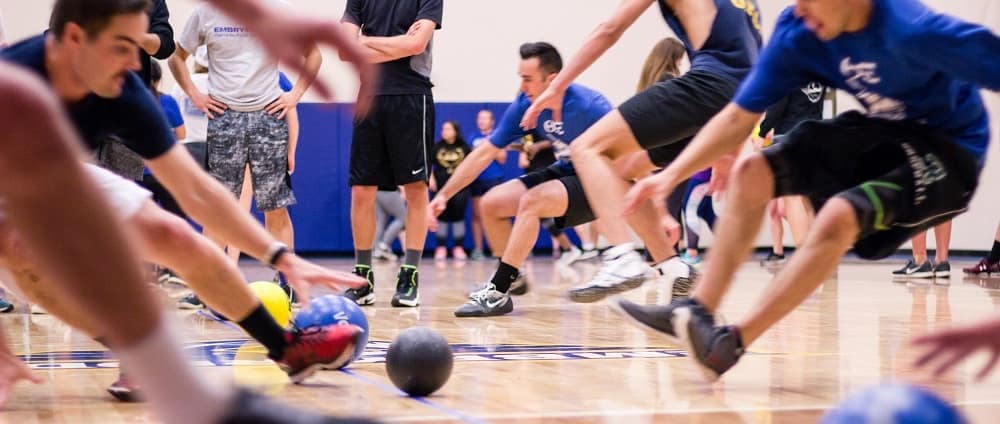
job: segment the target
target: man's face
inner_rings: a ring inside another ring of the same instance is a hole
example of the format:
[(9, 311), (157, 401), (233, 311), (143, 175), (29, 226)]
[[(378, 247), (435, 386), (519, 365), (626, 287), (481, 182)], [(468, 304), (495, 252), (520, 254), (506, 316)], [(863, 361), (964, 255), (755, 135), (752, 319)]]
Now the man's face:
[(796, 0), (794, 11), (795, 16), (802, 18), (809, 29), (814, 32), (820, 40), (827, 41), (834, 39), (845, 32), (856, 4), (847, 0)]
[(139, 59), (139, 42), (147, 31), (148, 19), (144, 13), (117, 15), (109, 22), (108, 26), (96, 34), (90, 36), (79, 26), (72, 23), (68, 24), (64, 32), (62, 42), (70, 57), (71, 65), (78, 79), (91, 91), (101, 97), (112, 98), (120, 96), (128, 72), (140, 70), (141, 66)]
[(479, 112), (477, 116), (477, 125), (478, 129), (482, 132), (492, 131), (495, 125), (493, 113), (484, 110)]
[(540, 66), (539, 59), (535, 57), (520, 61), (518, 72), (521, 78), (520, 90), (525, 93), (530, 100), (534, 101), (548, 86), (556, 74), (552, 73), (546, 73)]

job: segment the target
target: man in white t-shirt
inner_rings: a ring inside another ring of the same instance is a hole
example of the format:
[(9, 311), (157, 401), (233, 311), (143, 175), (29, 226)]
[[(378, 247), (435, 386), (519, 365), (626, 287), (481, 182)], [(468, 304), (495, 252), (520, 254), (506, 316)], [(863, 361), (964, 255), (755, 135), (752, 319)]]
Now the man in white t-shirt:
[[(278, 85), (279, 75), (277, 61), (266, 54), (258, 42), (252, 38), (248, 31), (214, 8), (203, 4), (195, 9), (178, 37), (176, 54), (170, 59), (170, 68), (178, 83), (196, 107), (207, 114), (208, 168), (211, 174), (221, 181), (235, 196), (239, 196), (244, 178), (244, 169), (249, 163), (257, 208), (265, 213), (265, 225), (274, 236), (288, 245), (293, 246), (293, 230), (287, 207), (296, 203), (288, 171), (288, 144), (289, 134), (286, 116), (289, 110), (294, 109), (318, 72), (323, 59), (317, 47), (304, 56), (307, 70), (289, 93), (282, 93)], [(200, 46), (208, 46), (208, 94), (193, 83), (184, 61)], [(285, 1), (271, 0), (275, 5), (288, 6)]]

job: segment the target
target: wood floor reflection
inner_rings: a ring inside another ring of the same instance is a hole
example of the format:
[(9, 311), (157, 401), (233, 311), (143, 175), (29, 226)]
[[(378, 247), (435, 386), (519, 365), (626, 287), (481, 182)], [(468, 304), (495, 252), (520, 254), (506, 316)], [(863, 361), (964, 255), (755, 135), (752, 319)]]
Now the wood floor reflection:
[[(529, 267), (530, 293), (515, 299), (515, 312), (507, 316), (481, 319), (454, 319), (453, 310), (492, 273), (494, 261), (436, 264), (427, 260), (421, 271), (421, 308), (395, 309), (388, 305), (394, 286), (395, 268), (386, 264), (376, 266), (378, 304), (365, 309), (371, 323), (371, 341), (364, 357), (344, 372), (325, 371), (301, 386), (288, 384), (282, 373), (265, 359), (263, 349), (231, 324), (219, 322), (202, 313), (172, 311), (183, 324), (193, 359), (201, 372), (214, 378), (236, 381), (302, 407), (337, 414), (368, 415), (392, 422), (499, 422), (648, 423), (671, 422), (742, 423), (813, 422), (850, 392), (882, 381), (899, 380), (918, 382), (957, 404), (973, 422), (994, 422), (1000, 410), (1000, 372), (979, 383), (973, 377), (985, 358), (977, 358), (937, 381), (910, 369), (914, 354), (907, 344), (910, 337), (935, 328), (972, 321), (994, 312), (1000, 300), (1000, 279), (952, 277), (948, 286), (918, 280), (895, 282), (888, 276), (895, 263), (847, 263), (802, 306), (759, 341), (722, 382), (703, 384), (683, 352), (664, 340), (626, 325), (606, 304), (574, 305), (565, 295), (567, 289), (594, 274), (596, 263), (584, 263), (562, 270), (545, 258), (535, 258)], [(0, 317), (13, 349), (46, 378), (44, 385), (19, 384), (0, 416), (0, 423), (155, 422), (145, 406), (114, 402), (104, 389), (117, 376), (117, 363), (101, 347), (49, 316), (17, 312)], [(453, 346), (457, 360), (451, 380), (438, 394), (422, 400), (406, 398), (393, 388), (384, 371), (384, 350), (399, 331), (415, 325), (429, 326), (441, 332)], [(752, 262), (742, 268), (721, 313), (733, 321), (746, 312), (765, 288), (772, 274)], [(651, 283), (625, 295), (636, 302), (661, 302), (668, 291)], [(246, 264), (249, 279), (270, 279), (268, 270)], [(352, 263), (337, 259), (322, 262), (346, 270)]]

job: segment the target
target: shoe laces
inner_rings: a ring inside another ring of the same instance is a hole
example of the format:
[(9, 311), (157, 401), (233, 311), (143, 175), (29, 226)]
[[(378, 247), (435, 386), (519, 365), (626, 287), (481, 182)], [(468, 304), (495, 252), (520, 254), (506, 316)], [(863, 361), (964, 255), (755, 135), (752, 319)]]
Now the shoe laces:
[(496, 291), (496, 287), (493, 283), (489, 282), (481, 289), (476, 291), (471, 294), (471, 301), (477, 303), (481, 303), (487, 300), (491, 291)]

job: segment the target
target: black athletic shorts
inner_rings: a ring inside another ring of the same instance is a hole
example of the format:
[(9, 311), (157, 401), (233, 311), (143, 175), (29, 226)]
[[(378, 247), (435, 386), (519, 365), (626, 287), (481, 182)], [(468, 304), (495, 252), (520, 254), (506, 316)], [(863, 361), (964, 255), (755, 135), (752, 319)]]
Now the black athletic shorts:
[(432, 149), (435, 123), (435, 109), (432, 95), (381, 95), (375, 97), (373, 108), (365, 118), (354, 123), (351, 150), (349, 186), (395, 186), (428, 180), (430, 173), (428, 152)]
[(917, 233), (949, 220), (966, 210), (976, 188), (980, 169), (975, 158), (948, 136), (920, 124), (870, 118), (856, 112), (850, 112), (830, 120), (804, 122), (785, 135), (782, 142), (762, 151), (775, 176), (775, 196), (806, 195), (817, 211), (830, 198), (837, 196), (850, 202), (856, 212), (861, 232), (854, 248), (859, 256), (868, 259), (879, 259), (894, 253), (898, 247)]
[[(735, 94), (738, 87), (737, 83), (712, 73), (701, 71), (691, 71), (680, 77), (660, 82), (637, 94), (618, 107), (618, 109), (640, 145), (650, 152), (650, 158), (654, 164), (661, 167), (670, 163), (690, 140), (707, 122), (727, 105)], [(677, 144), (676, 148), (666, 148), (654, 151), (655, 148)]]
[(566, 213), (560, 217), (554, 217), (556, 224), (559, 228), (564, 229), (590, 222), (596, 219), (588, 201), (582, 185), (574, 170), (567, 170), (558, 162), (547, 167), (522, 175), (519, 179), (529, 190), (548, 181), (557, 180), (562, 183), (566, 190), (568, 200)]

